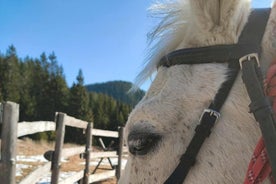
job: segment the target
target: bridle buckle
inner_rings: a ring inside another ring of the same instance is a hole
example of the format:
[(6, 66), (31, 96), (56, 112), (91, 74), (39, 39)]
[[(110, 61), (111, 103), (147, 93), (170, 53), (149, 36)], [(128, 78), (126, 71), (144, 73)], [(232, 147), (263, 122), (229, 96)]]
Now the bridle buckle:
[(220, 116), (220, 113), (219, 112), (212, 109), (206, 108), (208, 109), (204, 109), (203, 113), (202, 113), (200, 118), (199, 121), (201, 122), (202, 119), (205, 113), (208, 113), (209, 115), (210, 116), (214, 116), (216, 118), (216, 122), (217, 120)]
[(242, 69), (243, 62), (247, 61), (251, 61), (252, 58), (254, 58), (257, 63), (257, 66), (260, 67), (260, 63), (258, 53), (253, 53), (246, 55), (242, 57), (239, 59), (240, 67)]

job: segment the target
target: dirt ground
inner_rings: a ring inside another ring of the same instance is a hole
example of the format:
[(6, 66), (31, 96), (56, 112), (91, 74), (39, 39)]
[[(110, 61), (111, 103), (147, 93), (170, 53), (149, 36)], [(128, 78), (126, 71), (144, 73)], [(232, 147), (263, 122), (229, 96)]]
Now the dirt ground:
[[(43, 155), (46, 151), (55, 149), (54, 148), (54, 143), (49, 143), (45, 141), (43, 141), (35, 142), (29, 139), (26, 139), (22, 140), (18, 140), (17, 145), (17, 155), (33, 156), (36, 155)], [(84, 161), (83, 159), (79, 158), (79, 154), (69, 158), (65, 164), (64, 162), (61, 166), (61, 171), (64, 172), (75, 171), (79, 171), (84, 170), (84, 165), (79, 163), (83, 163)], [(20, 161), (16, 162), (19, 164), (27, 164), (32, 166), (27, 168), (23, 169), (22, 170), (22, 176), (16, 178), (17, 183), (21, 180), (31, 172), (41, 165), (45, 164), (41, 162), (35, 162), (27, 163)], [(105, 181), (99, 182), (96, 183), (98, 184), (114, 184), (116, 183), (116, 179), (115, 177), (113, 178)], [(100, 172), (107, 171), (105, 170), (111, 169), (111, 167), (105, 166), (100, 166), (98, 170), (97, 168), (97, 173)], [(69, 144), (65, 144), (63, 148), (67, 148), (78, 147), (78, 145)], [(94, 169), (93, 165), (90, 169), (91, 173)], [(94, 148), (92, 148), (96, 150), (98, 149)]]

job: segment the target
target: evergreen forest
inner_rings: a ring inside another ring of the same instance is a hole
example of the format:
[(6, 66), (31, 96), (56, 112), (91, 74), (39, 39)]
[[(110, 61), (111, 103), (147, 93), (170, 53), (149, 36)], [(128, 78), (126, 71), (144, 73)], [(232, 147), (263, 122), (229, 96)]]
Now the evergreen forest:
[[(110, 130), (117, 130), (118, 126), (124, 126), (130, 112), (135, 104), (128, 104), (122, 101), (115, 99), (107, 94), (96, 92), (88, 92), (84, 84), (84, 77), (80, 69), (72, 86), (68, 87), (65, 78), (63, 67), (58, 64), (57, 58), (54, 52), (48, 55), (42, 53), (39, 58), (32, 58), (28, 56), (22, 59), (17, 56), (16, 48), (12, 45), (7, 48), (6, 53), (0, 53), (0, 102), (5, 101), (12, 101), (20, 104), (20, 121), (54, 121), (55, 112), (63, 112), (73, 117), (94, 123), (94, 128)], [(66, 128), (65, 141), (68, 142), (83, 143), (85, 140), (82, 133), (84, 131), (72, 128)], [(42, 139), (53, 140), (55, 136), (53, 132), (45, 132), (31, 136), (35, 139)]]

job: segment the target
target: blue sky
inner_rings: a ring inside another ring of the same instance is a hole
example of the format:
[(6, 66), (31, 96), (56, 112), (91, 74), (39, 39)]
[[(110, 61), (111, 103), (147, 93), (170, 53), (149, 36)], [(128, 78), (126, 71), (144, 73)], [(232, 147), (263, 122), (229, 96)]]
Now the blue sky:
[[(70, 87), (77, 76), (79, 68), (83, 70), (85, 84), (104, 82), (114, 80), (123, 80), (133, 82), (136, 76), (141, 69), (146, 53), (146, 34), (151, 29), (153, 21), (148, 15), (147, 9), (153, 1), (149, 0), (77, 0), (28, 0), (24, 1), (20, 0), (0, 0), (0, 52), (5, 53), (8, 46), (12, 44), (16, 47), (18, 56), (23, 58), (27, 55), (31, 57), (39, 57), (43, 51), (49, 55), (53, 50), (57, 57), (58, 63), (63, 66), (66, 80)], [(269, 7), (271, 0), (253, 0), (253, 7)], [(150, 81), (142, 86), (143, 89), (147, 89)]]

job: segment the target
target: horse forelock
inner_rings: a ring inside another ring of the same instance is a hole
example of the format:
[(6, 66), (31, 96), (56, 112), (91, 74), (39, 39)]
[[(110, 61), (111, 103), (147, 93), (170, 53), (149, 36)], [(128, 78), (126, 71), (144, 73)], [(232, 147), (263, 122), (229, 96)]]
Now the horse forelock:
[(183, 48), (196, 47), (220, 44), (228, 44), (237, 42), (239, 34), (241, 33), (242, 29), (246, 22), (250, 11), (250, 0), (196, 0), (179, 0), (175, 1), (166, 1), (162, 3), (158, 3), (154, 4), (148, 9), (151, 16), (160, 20), (150, 33), (148, 33), (148, 52), (144, 62), (144, 67), (135, 79), (135, 86), (139, 86), (142, 84), (156, 71), (158, 63), (163, 56), (175, 50)]
[[(144, 63), (144, 67), (135, 79), (135, 83), (138, 87), (140, 85), (149, 77), (156, 71), (156, 67), (158, 62), (162, 56), (168, 53), (173, 50), (182, 39), (178, 36), (183, 36), (183, 33), (188, 32), (184, 30), (190, 28), (184, 25), (188, 24), (191, 9), (190, 8), (190, 4), (188, 0), (181, 1), (167, 1), (164, 3), (160, 2), (152, 5), (148, 10), (151, 17), (158, 19), (159, 21), (155, 27), (149, 32), (147, 36), (148, 42), (148, 51)], [(181, 32), (179, 31), (181, 27)]]

